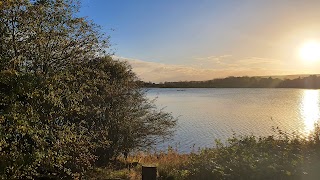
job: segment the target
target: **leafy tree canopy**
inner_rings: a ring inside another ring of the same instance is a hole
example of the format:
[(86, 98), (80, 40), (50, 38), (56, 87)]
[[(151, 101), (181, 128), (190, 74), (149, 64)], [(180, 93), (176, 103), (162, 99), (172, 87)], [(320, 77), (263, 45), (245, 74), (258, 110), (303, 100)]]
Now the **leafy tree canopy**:
[(121, 153), (126, 154), (135, 149), (142, 149), (151, 146), (158, 142), (160, 138), (166, 138), (171, 135), (175, 122), (171, 115), (157, 110), (151, 102), (146, 99), (143, 89), (139, 87), (138, 79), (126, 63), (113, 60), (105, 51), (109, 47), (108, 38), (100, 30), (99, 26), (85, 18), (75, 16), (79, 8), (79, 2), (71, 0), (8, 0), (0, 2), (0, 179), (10, 179), (59, 178), (74, 178), (85, 176), (86, 172), (96, 166), (103, 166)]

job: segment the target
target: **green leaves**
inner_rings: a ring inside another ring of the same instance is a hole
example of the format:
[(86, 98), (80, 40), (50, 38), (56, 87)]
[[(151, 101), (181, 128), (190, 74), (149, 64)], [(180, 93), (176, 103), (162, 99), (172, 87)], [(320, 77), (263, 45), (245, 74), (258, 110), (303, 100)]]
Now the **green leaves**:
[(105, 52), (109, 45), (108, 38), (103, 35), (97, 25), (85, 18), (75, 17), (79, 7), (78, 1), (68, 0), (19, 0), (17, 1), (5, 1), (0, 4), (0, 179), (66, 178), (66, 179), (82, 177), (95, 166), (104, 166), (121, 153), (126, 154), (135, 149), (146, 148), (158, 142), (159, 138), (166, 138), (171, 135), (175, 122), (170, 114), (156, 110), (155, 106), (146, 99), (144, 92), (137, 83), (137, 78), (126, 63), (115, 61)]
[(229, 139), (228, 143), (224, 144), (219, 143), (215, 148), (202, 149), (199, 153), (191, 155), (191, 159), (189, 164), (186, 169), (190, 171), (190, 175), (186, 179), (261, 179), (313, 179), (319, 176), (319, 174), (315, 169), (319, 160), (319, 142), (315, 139), (311, 138), (319, 134), (319, 127), (315, 131), (310, 138), (303, 138), (296, 136), (289, 137), (285, 134), (281, 134), (277, 137), (273, 136), (266, 137), (246, 136), (239, 137), (235, 136)]

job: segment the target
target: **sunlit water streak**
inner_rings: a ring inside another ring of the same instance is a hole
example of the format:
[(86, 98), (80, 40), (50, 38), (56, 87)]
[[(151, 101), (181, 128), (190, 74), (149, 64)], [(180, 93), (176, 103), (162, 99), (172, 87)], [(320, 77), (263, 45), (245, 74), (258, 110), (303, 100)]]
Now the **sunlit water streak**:
[(320, 90), (290, 89), (257, 89), (253, 88), (247, 89), (231, 89), (227, 88), (215, 89), (198, 89), (150, 89), (146, 95), (151, 99), (157, 98), (156, 105), (168, 112), (172, 112), (173, 116), (178, 117), (178, 124), (175, 135), (172, 141), (159, 145), (157, 148), (161, 150), (166, 149), (168, 145), (175, 147), (176, 145), (180, 152), (190, 152), (194, 145), (196, 150), (199, 147), (213, 147), (215, 139), (219, 139), (224, 142), (235, 133), (238, 135), (248, 135), (253, 134), (259, 136), (266, 136), (274, 134), (273, 128), (278, 128), (286, 132), (307, 135), (313, 130), (313, 126), (320, 118), (320, 114), (319, 110), (320, 106)]
[(303, 96), (301, 106), (301, 115), (304, 120), (305, 129), (305, 133), (308, 134), (314, 130), (314, 124), (318, 122), (320, 118), (319, 105), (319, 91), (317, 90), (305, 90), (303, 94)]

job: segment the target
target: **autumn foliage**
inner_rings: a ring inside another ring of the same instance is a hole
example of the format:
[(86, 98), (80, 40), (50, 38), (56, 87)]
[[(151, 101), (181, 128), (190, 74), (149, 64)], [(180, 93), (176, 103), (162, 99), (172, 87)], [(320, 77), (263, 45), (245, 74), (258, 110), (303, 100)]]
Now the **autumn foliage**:
[(168, 114), (157, 110), (152, 103), (145, 98), (144, 92), (137, 83), (137, 78), (126, 63), (113, 60), (108, 52), (109, 42), (107, 36), (102, 33), (100, 27), (89, 20), (76, 15), (80, 5), (78, 1), (68, 0), (9, 0), (0, 2), (0, 179), (71, 178), (85, 177), (88, 170), (105, 165), (120, 154), (126, 154), (135, 149), (142, 149), (153, 145), (162, 138), (169, 138), (176, 121)]

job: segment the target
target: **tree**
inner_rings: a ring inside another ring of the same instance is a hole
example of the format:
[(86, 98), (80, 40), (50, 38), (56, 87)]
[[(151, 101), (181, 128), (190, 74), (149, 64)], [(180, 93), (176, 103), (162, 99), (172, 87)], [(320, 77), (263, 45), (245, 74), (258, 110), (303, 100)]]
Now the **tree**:
[[(92, 141), (96, 143), (96, 147), (93, 153), (98, 157), (97, 161), (98, 165), (106, 165), (107, 162), (121, 153), (126, 154), (135, 149), (141, 149), (150, 147), (155, 144), (161, 139), (169, 137), (172, 133), (172, 128), (175, 124), (175, 121), (170, 114), (161, 111), (157, 111), (155, 106), (145, 97), (144, 90), (140, 88), (140, 84), (137, 77), (126, 63), (114, 60), (110, 57), (99, 58), (88, 61), (85, 65), (75, 67), (63, 76), (58, 75), (65, 78), (61, 85), (66, 87), (59, 88), (60, 90), (68, 88), (72, 95), (77, 97), (57, 95), (59, 97), (66, 97), (61, 100), (66, 102), (77, 101), (76, 103), (63, 103), (71, 105), (67, 109), (69, 119), (76, 121), (86, 119), (87, 125), (91, 132), (96, 132), (95, 138)], [(59, 85), (54, 87), (60, 87)]]
[(112, 59), (105, 51), (108, 46), (108, 38), (100, 32), (99, 26), (84, 18), (75, 17), (79, 7), (78, 1), (68, 0), (38, 0), (34, 1), (24, 0), (7, 1), (0, 2), (0, 146), (0, 177), (4, 179), (32, 179), (42, 177), (74, 178), (85, 175), (86, 171), (97, 165), (104, 165), (121, 153), (125, 154), (135, 149), (145, 148), (155, 144), (160, 137), (165, 138), (171, 135), (175, 122), (171, 115), (157, 110), (153, 104), (145, 97), (143, 89), (139, 86), (138, 79), (127, 64)]
[(24, 71), (40, 72), (45, 74), (63, 69), (67, 66), (71, 66), (84, 60), (88, 60), (99, 55), (105, 54), (103, 50), (109, 46), (107, 38), (99, 31), (99, 26), (84, 18), (80, 18), (75, 16), (79, 6), (78, 2), (73, 0), (39, 0), (32, 3), (28, 0), (15, 0), (13, 1), (6, 1), (1, 4), (1, 41), (0, 51), (3, 64), (19, 72)]

